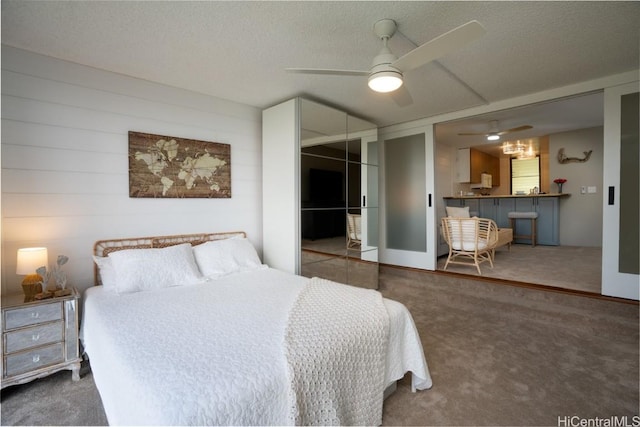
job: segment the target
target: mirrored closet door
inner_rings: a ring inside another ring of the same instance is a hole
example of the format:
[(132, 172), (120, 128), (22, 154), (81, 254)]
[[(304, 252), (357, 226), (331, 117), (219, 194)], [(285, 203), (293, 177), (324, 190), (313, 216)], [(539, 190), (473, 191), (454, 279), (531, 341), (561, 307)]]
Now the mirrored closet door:
[(377, 193), (378, 189), (377, 130), (373, 124), (351, 116), (343, 112), (312, 101), (300, 99), (300, 108), (300, 274), (309, 277), (318, 277), (368, 288), (378, 288), (378, 258), (377, 249), (378, 219)]

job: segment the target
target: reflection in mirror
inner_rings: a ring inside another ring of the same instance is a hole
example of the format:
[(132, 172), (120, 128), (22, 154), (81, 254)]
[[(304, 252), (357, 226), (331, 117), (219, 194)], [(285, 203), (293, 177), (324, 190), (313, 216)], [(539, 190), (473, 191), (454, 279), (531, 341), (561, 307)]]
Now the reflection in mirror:
[(343, 283), (347, 283), (346, 219), (347, 175), (346, 156), (346, 133), (347, 117), (346, 113), (303, 99), (301, 103), (300, 120), (300, 149), (301, 153), (300, 164), (301, 238), (301, 275), (308, 277), (320, 277)]
[(308, 277), (319, 277), (353, 285), (371, 288), (378, 288), (377, 223), (378, 198), (377, 130), (373, 124), (351, 117), (340, 111), (303, 99), (301, 105), (300, 189), (301, 199), (301, 274)]

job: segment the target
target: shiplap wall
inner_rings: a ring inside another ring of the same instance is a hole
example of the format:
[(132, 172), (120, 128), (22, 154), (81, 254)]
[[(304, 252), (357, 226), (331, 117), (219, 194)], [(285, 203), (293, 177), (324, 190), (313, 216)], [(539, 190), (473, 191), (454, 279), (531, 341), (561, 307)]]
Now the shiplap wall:
[[(260, 253), (262, 244), (261, 111), (256, 108), (43, 56), (2, 45), (2, 252), (2, 293), (20, 291), (21, 276), (15, 274), (17, 248), (46, 245), (51, 264), (59, 253), (71, 258), (64, 268), (71, 284), (83, 290), (93, 284), (92, 246), (98, 239), (237, 230), (245, 230)], [(128, 134), (129, 130), (231, 144), (232, 199), (142, 199), (128, 198)], [(215, 70), (211, 70), (212, 85), (215, 79)]]

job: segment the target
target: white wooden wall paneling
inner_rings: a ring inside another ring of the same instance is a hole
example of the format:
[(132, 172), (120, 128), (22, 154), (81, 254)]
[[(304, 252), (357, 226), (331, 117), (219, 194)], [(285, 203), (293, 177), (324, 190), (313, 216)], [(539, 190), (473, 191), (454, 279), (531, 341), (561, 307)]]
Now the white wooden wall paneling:
[[(41, 101), (11, 96), (11, 102), (7, 100), (11, 95), (2, 95), (2, 112), (3, 118), (23, 122), (45, 124), (70, 128), (89, 129), (93, 131), (116, 134), (126, 134), (131, 130), (196, 139), (212, 140), (216, 142), (226, 142), (230, 138), (238, 138), (239, 133), (223, 132), (226, 125), (221, 123), (222, 131), (216, 131), (214, 136), (212, 117), (208, 116), (198, 129), (192, 125), (176, 123), (140, 116), (133, 117), (134, 112), (127, 111), (123, 108), (122, 112), (103, 111)], [(241, 124), (249, 132), (252, 127), (260, 129), (260, 121)], [(208, 122), (212, 122), (209, 129), (202, 126)]]
[(212, 207), (208, 206), (195, 212), (176, 212), (167, 214), (158, 209), (155, 214), (141, 214), (78, 216), (45, 216), (5, 218), (3, 227), (6, 234), (5, 242), (32, 243), (41, 242), (36, 246), (46, 246), (46, 242), (59, 239), (89, 237), (86, 247), (91, 247), (96, 240), (123, 237), (135, 237), (149, 235), (157, 235), (240, 230), (246, 230), (252, 242), (261, 241), (250, 232), (256, 233), (253, 224), (246, 225), (255, 218), (255, 212), (247, 209), (230, 209), (226, 206)]
[(107, 214), (114, 215), (155, 215), (160, 209), (163, 214), (197, 214), (204, 208), (214, 208), (212, 201), (217, 205), (233, 205), (240, 208), (249, 208), (253, 202), (249, 199), (235, 201), (227, 200), (181, 199), (181, 203), (168, 199), (145, 200), (141, 199), (129, 199), (127, 195), (75, 194), (28, 194), (10, 193), (3, 196), (6, 204), (4, 214), (6, 219), (21, 217), (61, 216), (95, 216)]
[(71, 83), (81, 87), (96, 88), (160, 103), (186, 107), (210, 112), (225, 116), (246, 118), (248, 114), (255, 115), (255, 108), (246, 105), (224, 101), (202, 94), (159, 84), (86, 66), (82, 66), (63, 60), (49, 60), (41, 55), (7, 46), (2, 46), (2, 71), (13, 71), (21, 74), (38, 77), (57, 82)]
[[(21, 247), (41, 245), (49, 247), (50, 263), (60, 252), (72, 258), (65, 267), (71, 283), (83, 289), (91, 285), (93, 278), (91, 251), (94, 241), (99, 239), (164, 234), (194, 233), (204, 231), (245, 230), (260, 252), (262, 243), (261, 156), (261, 113), (256, 108), (46, 57), (4, 46), (2, 50), (2, 274), (2, 291), (18, 290), (21, 277), (15, 275), (16, 250)], [(231, 144), (232, 169), (232, 199), (129, 199), (128, 194), (128, 130), (227, 143)]]
[[(58, 192), (71, 193), (80, 193), (87, 192), (91, 194), (119, 194), (123, 188), (128, 188), (128, 175), (126, 171), (120, 174), (112, 173), (89, 173), (73, 171), (37, 170), (4, 168), (2, 177), (5, 186), (15, 193), (54, 193)], [(38, 182), (37, 188), (33, 182)]]
[[(123, 190), (128, 198), (129, 181), (127, 172), (115, 174), (115, 173), (87, 171), (44, 170), (24, 168), (18, 168), (14, 166), (6, 166), (3, 172), (4, 188), (3, 196), (8, 198), (13, 194), (19, 194), (23, 195), (30, 194), (38, 195), (45, 194), (85, 194), (93, 196), (123, 195)], [(241, 166), (232, 171), (232, 199), (240, 201), (244, 198), (253, 199), (255, 192), (261, 189), (260, 183), (255, 181), (255, 169), (250, 166)]]
[(66, 127), (13, 120), (8, 119), (5, 115), (2, 121), (2, 134), (3, 144), (28, 145), (35, 145), (63, 149), (86, 150), (94, 152), (125, 154), (128, 146), (121, 144), (112, 144), (115, 135), (120, 137), (120, 133), (97, 132), (93, 130)]

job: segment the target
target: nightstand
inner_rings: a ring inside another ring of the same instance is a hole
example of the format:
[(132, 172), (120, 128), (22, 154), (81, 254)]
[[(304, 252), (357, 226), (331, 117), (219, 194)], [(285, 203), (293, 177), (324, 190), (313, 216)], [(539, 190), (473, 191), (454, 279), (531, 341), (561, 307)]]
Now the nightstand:
[(78, 306), (79, 294), (76, 288), (68, 288), (73, 292), (66, 296), (25, 302), (25, 297), (21, 294), (2, 296), (1, 318), (2, 340), (2, 358), (0, 364), (2, 375), (1, 388), (26, 382), (49, 375), (60, 370), (72, 370), (72, 380), (78, 381), (81, 362), (79, 355), (78, 324)]

